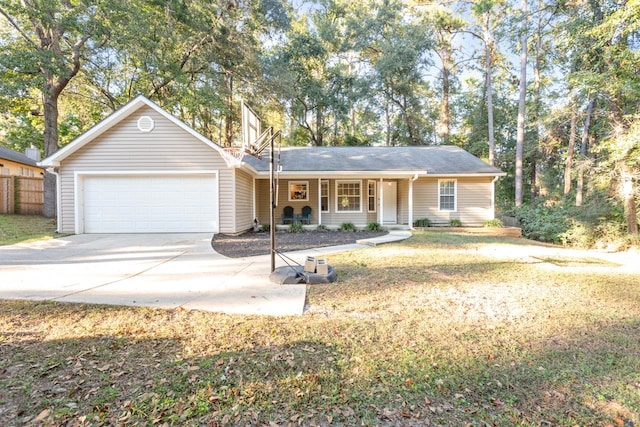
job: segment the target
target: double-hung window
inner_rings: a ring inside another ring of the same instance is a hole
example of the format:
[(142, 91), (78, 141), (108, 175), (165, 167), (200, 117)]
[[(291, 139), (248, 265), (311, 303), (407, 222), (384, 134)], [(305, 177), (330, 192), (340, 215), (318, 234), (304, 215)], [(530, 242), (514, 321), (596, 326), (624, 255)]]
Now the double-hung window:
[(375, 181), (370, 180), (369, 182), (368, 180), (368, 212), (376, 212), (376, 186), (377, 182)]
[(336, 212), (361, 212), (361, 181), (336, 181)]
[(329, 212), (329, 181), (323, 180), (322, 180), (320, 185), (321, 189), (321, 211), (324, 212)]
[(457, 184), (456, 180), (439, 180), (438, 192), (439, 208), (440, 211), (457, 211)]

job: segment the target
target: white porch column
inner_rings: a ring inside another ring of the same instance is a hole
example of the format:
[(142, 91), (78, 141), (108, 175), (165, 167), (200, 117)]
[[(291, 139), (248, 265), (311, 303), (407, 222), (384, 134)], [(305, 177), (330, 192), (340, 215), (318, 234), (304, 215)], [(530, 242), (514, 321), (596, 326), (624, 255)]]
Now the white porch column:
[(318, 177), (318, 204), (317, 208), (318, 216), (318, 225), (322, 224), (322, 179)]
[(378, 223), (381, 225), (385, 224), (384, 223), (384, 215), (383, 208), (384, 210), (383, 182), (383, 178), (380, 178), (380, 179), (377, 191), (378, 195), (378, 203), (379, 201), (378, 210)]
[(409, 178), (408, 197), (408, 224), (411, 229), (413, 226), (413, 180)]

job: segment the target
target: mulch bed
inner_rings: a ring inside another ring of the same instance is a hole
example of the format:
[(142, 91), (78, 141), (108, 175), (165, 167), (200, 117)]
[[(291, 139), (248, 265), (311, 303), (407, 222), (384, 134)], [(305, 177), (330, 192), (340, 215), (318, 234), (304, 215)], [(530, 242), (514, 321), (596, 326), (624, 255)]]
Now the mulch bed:
[[(309, 231), (294, 233), (281, 231), (276, 233), (275, 247), (278, 251), (287, 252), (322, 247), (349, 244), (353, 244), (358, 240), (381, 236), (387, 234), (386, 232), (377, 232), (361, 231), (353, 232), (331, 231)], [(215, 234), (212, 240), (212, 246), (215, 251), (227, 257), (234, 258), (261, 255), (266, 255), (270, 253), (270, 234), (266, 232), (248, 232), (238, 235)]]

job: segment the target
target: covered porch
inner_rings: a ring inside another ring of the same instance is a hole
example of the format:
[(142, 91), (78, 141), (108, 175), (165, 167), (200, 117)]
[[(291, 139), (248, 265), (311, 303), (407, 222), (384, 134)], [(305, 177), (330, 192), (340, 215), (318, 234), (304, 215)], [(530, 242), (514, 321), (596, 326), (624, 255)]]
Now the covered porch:
[[(276, 203), (274, 222), (278, 228), (288, 227), (292, 222), (297, 221), (310, 228), (314, 228), (320, 225), (330, 228), (338, 228), (345, 223), (351, 223), (361, 229), (374, 222), (387, 227), (409, 228), (413, 224), (412, 211), (412, 201), (413, 183), (417, 177), (387, 176), (315, 177), (302, 176), (285, 177), (280, 177), (277, 181)], [(260, 225), (269, 223), (270, 180), (266, 178), (256, 178), (254, 182), (254, 195), (255, 217)]]

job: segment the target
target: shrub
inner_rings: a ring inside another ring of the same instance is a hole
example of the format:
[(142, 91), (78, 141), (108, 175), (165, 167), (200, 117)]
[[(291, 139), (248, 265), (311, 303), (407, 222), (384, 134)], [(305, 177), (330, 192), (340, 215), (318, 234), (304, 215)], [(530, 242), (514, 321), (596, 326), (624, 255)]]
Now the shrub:
[(383, 228), (379, 223), (375, 222), (372, 222), (368, 223), (365, 229), (368, 231), (383, 231)]
[(342, 223), (340, 227), (340, 230), (344, 232), (351, 232), (356, 231), (356, 228), (354, 224), (350, 222), (344, 222), (346, 223)]
[(413, 224), (414, 227), (429, 227), (431, 226), (431, 222), (430, 219), (426, 218), (421, 218), (416, 220), (415, 220)]
[(293, 221), (295, 222), (292, 222), (289, 228), (289, 232), (292, 233), (299, 233), (304, 231), (304, 229), (302, 223), (298, 221)]
[(322, 224), (318, 224), (316, 228), (317, 231), (327, 231), (328, 229), (326, 225)]
[(569, 227), (569, 223), (568, 219), (570, 216), (562, 205), (549, 205), (537, 204), (532, 206), (522, 206), (516, 210), (516, 216), (520, 223), (523, 236), (535, 240), (560, 244), (561, 242), (563, 233), (567, 231)]
[(503, 226), (503, 224), (501, 220), (496, 218), (494, 219), (484, 221), (483, 226), (487, 228), (502, 228)]
[(458, 219), (450, 219), (449, 222), (449, 226), (452, 227), (461, 227), (462, 225), (461, 221)]
[(260, 230), (264, 232), (269, 232), (270, 230), (270, 224), (268, 223), (264, 223), (266, 224), (262, 224)]

